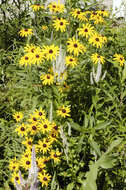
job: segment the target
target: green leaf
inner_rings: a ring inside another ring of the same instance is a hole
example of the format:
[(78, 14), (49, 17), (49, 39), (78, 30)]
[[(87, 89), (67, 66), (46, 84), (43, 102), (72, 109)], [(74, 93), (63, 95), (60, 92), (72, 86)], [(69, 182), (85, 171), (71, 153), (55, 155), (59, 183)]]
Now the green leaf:
[(111, 122), (102, 122), (98, 124), (95, 126), (96, 131), (97, 130), (104, 129), (109, 125), (110, 125)]
[(67, 189), (68, 190), (73, 190), (74, 186), (75, 186), (73, 181), (72, 183), (68, 184)]

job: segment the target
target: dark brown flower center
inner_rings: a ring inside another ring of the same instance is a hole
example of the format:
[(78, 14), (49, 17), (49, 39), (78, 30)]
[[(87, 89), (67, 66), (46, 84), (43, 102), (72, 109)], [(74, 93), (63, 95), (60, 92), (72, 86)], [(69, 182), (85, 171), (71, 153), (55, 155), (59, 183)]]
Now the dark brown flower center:
[(31, 145), (33, 143), (30, 141), (28, 141), (28, 144)]
[(36, 57), (37, 58), (41, 57), (37, 54)]
[(98, 42), (99, 40), (99, 38), (94, 39)]
[(77, 14), (80, 14), (80, 11), (77, 11)]
[(17, 117), (18, 118), (20, 118), (19, 114)]
[(45, 177), (42, 179), (45, 181), (47, 181), (47, 178)]
[(33, 121), (37, 121), (38, 120), (34, 117), (33, 116)]
[(120, 58), (121, 62), (123, 59), (124, 58)]
[(97, 58), (100, 58), (100, 55), (98, 55)]
[(19, 179), (19, 177), (16, 176), (15, 179), (17, 182)]
[(26, 161), (26, 164), (29, 165), (30, 165), (30, 161)]
[(62, 109), (62, 113), (66, 113), (66, 110), (64, 109)]
[(93, 12), (93, 15), (97, 15), (97, 13), (95, 12)]
[(29, 57), (25, 56), (25, 60), (28, 60), (28, 58)]
[(50, 79), (50, 77), (51, 76), (47, 75), (47, 79)]
[(51, 136), (54, 138), (57, 136), (53, 133)]
[(29, 31), (27, 30), (29, 29), (24, 29), (25, 32)]
[(55, 158), (57, 158), (56, 152), (54, 155)]
[(47, 125), (45, 123), (44, 128), (47, 128)]
[(63, 22), (60, 22), (61, 27), (63, 24)]
[(73, 60), (71, 57), (69, 61), (72, 62)]
[(42, 116), (42, 112), (39, 112), (39, 116)]
[(53, 52), (52, 48), (50, 51), (49, 49), (49, 53), (52, 54)]
[(13, 170), (14, 169), (17, 167), (13, 166)]
[(35, 51), (34, 47), (32, 50), (31, 48), (31, 52), (34, 53), (34, 49)]
[(54, 126), (54, 129), (57, 130), (58, 130), (58, 126)]
[(86, 32), (88, 32), (88, 29), (83, 30)]
[(32, 126), (32, 129), (35, 130), (37, 129), (36, 126)]
[(56, 8), (55, 4), (54, 6), (53, 4), (53, 8)]
[(74, 47), (77, 48), (79, 46), (76, 44), (74, 44)]
[(45, 144), (43, 144), (43, 147), (47, 147), (47, 145)]
[(21, 127), (21, 131), (25, 131), (25, 128), (23, 127)]

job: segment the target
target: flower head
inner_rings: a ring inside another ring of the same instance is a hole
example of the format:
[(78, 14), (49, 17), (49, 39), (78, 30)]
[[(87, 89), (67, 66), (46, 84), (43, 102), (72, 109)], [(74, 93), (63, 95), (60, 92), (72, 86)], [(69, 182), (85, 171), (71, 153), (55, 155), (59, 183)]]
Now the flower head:
[(21, 112), (15, 112), (17, 113), (13, 114), (13, 117), (18, 123), (21, 119), (22, 121), (23, 115)]
[(42, 74), (40, 77), (40, 78), (42, 81), (43, 85), (50, 85), (54, 83), (54, 76), (50, 74)]
[(58, 31), (65, 32), (67, 24), (68, 25), (69, 24), (66, 19), (60, 18), (58, 18), (53, 21), (53, 25), (57, 32)]
[(74, 54), (76, 56), (77, 56), (81, 53), (84, 53), (86, 50), (85, 46), (78, 41), (80, 40), (76, 40), (73, 36), (73, 38), (70, 38), (67, 42), (68, 46), (67, 44), (67, 51)]
[(78, 28), (79, 34), (79, 36), (82, 36), (87, 38), (91, 36), (94, 32), (94, 28), (91, 24), (87, 23), (85, 24), (84, 25), (83, 23), (82, 28)]
[(52, 60), (54, 59), (55, 60), (57, 55), (59, 55), (59, 47), (54, 45), (49, 45), (51, 46), (44, 46), (43, 48), (43, 52), (45, 56), (45, 59), (53, 61)]
[(91, 58), (94, 64), (97, 64), (99, 62), (103, 64), (104, 64), (105, 60), (105, 57), (98, 54), (99, 53), (96, 53), (92, 54)]
[(124, 56), (120, 54), (117, 54), (117, 52), (114, 56), (113, 60), (118, 62), (119, 64), (120, 62), (120, 66), (123, 66), (125, 61)]
[(22, 37), (26, 37), (33, 34), (33, 30), (31, 29), (22, 29), (19, 31), (19, 35)]
[(71, 106), (64, 106), (64, 105), (57, 110), (57, 115), (65, 118), (65, 117), (70, 116), (69, 112), (70, 114), (70, 108), (69, 107)]

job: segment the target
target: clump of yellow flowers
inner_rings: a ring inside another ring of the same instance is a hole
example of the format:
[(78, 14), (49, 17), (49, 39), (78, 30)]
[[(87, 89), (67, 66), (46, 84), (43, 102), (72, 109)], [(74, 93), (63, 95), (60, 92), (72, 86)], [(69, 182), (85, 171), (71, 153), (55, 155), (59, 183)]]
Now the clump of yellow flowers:
[[(62, 152), (58, 147), (60, 146), (56, 146), (59, 144), (60, 140), (60, 126), (58, 125), (53, 121), (51, 123), (47, 117), (46, 111), (41, 108), (38, 109), (35, 109), (33, 113), (29, 114), (28, 118), (23, 118), (23, 116), (22, 112), (18, 112), (14, 113), (13, 117), (18, 123), (16, 126), (15, 132), (20, 136), (22, 140), (22, 144), (24, 147), (24, 151), (20, 157), (20, 158), (15, 157), (10, 160), (9, 165), (9, 171), (10, 169), (12, 173), (11, 180), (14, 184), (16, 179), (16, 183), (20, 184), (19, 170), (24, 171), (24, 174), (28, 174), (28, 170), (31, 168), (32, 164), (31, 158), (32, 150), (33, 145), (35, 148), (36, 157), (36, 161), (38, 169), (38, 179), (42, 184), (42, 186), (48, 186), (49, 183), (51, 179), (51, 176), (48, 169), (47, 164), (53, 162), (53, 167), (59, 163), (61, 159)], [(57, 114), (64, 118), (68, 116), (69, 116), (70, 109), (66, 107), (63, 106), (62, 108), (63, 110), (63, 114)]]

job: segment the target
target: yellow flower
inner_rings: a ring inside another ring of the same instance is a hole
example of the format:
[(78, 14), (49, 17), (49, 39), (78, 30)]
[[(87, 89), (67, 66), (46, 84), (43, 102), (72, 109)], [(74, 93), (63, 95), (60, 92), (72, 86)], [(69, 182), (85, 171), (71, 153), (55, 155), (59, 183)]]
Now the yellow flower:
[(28, 53), (26, 54), (22, 57), (21, 58), (19, 62), (20, 65), (23, 66), (29, 66), (27, 65), (31, 66), (32, 61), (32, 57), (31, 53)]
[(72, 56), (66, 56), (66, 60), (65, 58), (66, 62), (64, 63), (68, 66), (71, 66), (73, 68), (78, 64), (77, 61), (77, 59)]
[(65, 8), (63, 4), (58, 4), (55, 2), (53, 2), (49, 4), (48, 7), (51, 12), (56, 13), (63, 13)]
[(42, 141), (40, 139), (38, 142), (37, 148), (44, 154), (48, 152), (49, 151), (51, 147), (50, 142), (46, 142), (48, 141), (44, 138)]
[(103, 16), (104, 17), (108, 17), (109, 16), (109, 12), (103, 9), (104, 10), (99, 10), (95, 12), (98, 13), (98, 14)]
[(24, 141), (22, 141), (22, 145), (23, 144), (28, 148), (32, 148), (32, 140), (33, 142), (32, 138), (30, 138), (26, 137)]
[(31, 29), (22, 29), (19, 31), (19, 35), (22, 37), (27, 37), (28, 35), (32, 35), (33, 34), (33, 30)]
[(72, 38), (70, 38), (67, 42), (68, 46), (67, 44), (67, 51), (74, 54), (76, 56), (77, 56), (81, 53), (85, 52), (86, 50), (85, 46), (83, 44), (79, 43), (78, 39), (77, 41), (74, 37)]
[(40, 47), (36, 46), (32, 44), (29, 45), (28, 43), (24, 48), (24, 51), (27, 53), (31, 53), (32, 56), (32, 52), (33, 54), (36, 49), (38, 50), (41, 50)]
[(13, 117), (18, 123), (21, 119), (22, 121), (23, 115), (21, 112), (15, 112), (17, 113), (13, 114)]
[(34, 51), (32, 55), (32, 64), (38, 64), (42, 63), (42, 62), (44, 59), (44, 53), (40, 50), (42, 49), (38, 49), (34, 50)]
[(84, 12), (80, 12), (79, 16), (78, 14), (78, 19), (83, 22), (87, 22), (89, 20), (86, 18), (86, 14), (88, 13)]
[(104, 64), (105, 60), (105, 57), (98, 54), (99, 53), (96, 53), (92, 54), (91, 58), (94, 64), (97, 64), (99, 62), (103, 64)]
[(57, 125), (56, 124), (54, 121), (52, 124), (52, 131), (56, 133), (59, 133), (60, 129), (61, 128)]
[(20, 184), (20, 182), (19, 173), (15, 172), (14, 172), (11, 177), (11, 180), (14, 185), (15, 183), (15, 179), (18, 184)]
[(87, 38), (93, 34), (94, 32), (94, 28), (91, 24), (87, 23), (85, 24), (84, 25), (83, 23), (82, 28), (78, 28), (77, 30), (79, 31), (79, 35)]
[(51, 150), (50, 154), (50, 158), (54, 160), (55, 164), (56, 163), (60, 161), (60, 158), (61, 152), (57, 151)]
[(118, 62), (119, 64), (120, 62), (120, 66), (123, 66), (125, 61), (124, 56), (120, 54), (117, 54), (117, 52), (114, 56), (113, 60)]
[(31, 117), (27, 120), (31, 123), (37, 123), (38, 122), (38, 118), (37, 118), (36, 114), (32, 114), (28, 115)]
[(23, 123), (22, 124), (18, 126), (15, 130), (18, 134), (19, 135), (23, 136), (27, 136), (27, 125)]
[(101, 17), (103, 16), (101, 16), (97, 14), (98, 15), (93, 16), (95, 15), (91, 15), (90, 20), (93, 20), (94, 22), (94, 24), (101, 24), (105, 23), (104, 19)]
[(16, 157), (12, 159), (9, 161), (9, 167), (8, 165), (9, 169), (10, 170), (15, 172), (18, 171), (20, 166), (19, 167), (19, 163), (17, 159), (16, 158)]
[(40, 158), (36, 158), (36, 162), (38, 167), (41, 168), (45, 168), (46, 167), (46, 163), (45, 165), (44, 161), (42, 157), (38, 157)]
[(45, 134), (45, 133), (49, 133), (50, 130), (51, 132), (51, 124), (46, 118), (43, 122), (42, 120), (42, 123), (39, 124), (39, 128), (42, 133)]
[(52, 61), (54, 59), (56, 59), (56, 56), (59, 55), (59, 47), (57, 46), (51, 45), (49, 46), (45, 46), (43, 47), (43, 51), (45, 55), (45, 57), (47, 60), (51, 60)]
[(20, 162), (20, 166), (24, 168), (26, 170), (30, 169), (31, 167), (31, 155), (27, 155), (29, 156), (22, 156)]
[(27, 132), (31, 133), (29, 134), (32, 135), (36, 135), (39, 131), (39, 127), (37, 123), (37, 122), (33, 123), (32, 123), (28, 125)]
[(39, 4), (35, 4), (30, 6), (33, 10), (34, 11), (39, 11), (40, 9), (44, 9), (44, 6), (43, 6)]
[(73, 10), (69, 13), (75, 18), (78, 18), (81, 13), (82, 13), (80, 9), (71, 9)]
[(43, 25), (42, 28), (43, 31), (45, 31), (49, 28), (45, 25)]
[(50, 182), (51, 176), (49, 174), (45, 173), (39, 173), (38, 176), (39, 181), (42, 183), (42, 187), (45, 186), (47, 187), (49, 182)]
[(40, 109), (36, 109), (34, 112), (35, 117), (36, 115), (36, 118), (44, 120), (46, 117), (45, 112), (41, 107)]
[(65, 118), (65, 117), (70, 116), (69, 112), (70, 114), (70, 108), (69, 107), (71, 106), (64, 106), (64, 105), (57, 110), (57, 115)]
[(98, 48), (102, 48), (103, 44), (107, 41), (106, 37), (103, 36), (99, 34), (96, 33), (92, 35), (89, 39), (89, 43), (92, 44), (92, 45), (97, 47)]
[(43, 75), (43, 73), (40, 77), (40, 78), (42, 81), (43, 85), (50, 85), (54, 83), (54, 76), (50, 74), (47, 74)]
[(58, 18), (53, 21), (53, 25), (57, 32), (58, 31), (65, 32), (66, 28), (66, 27), (69, 23), (65, 20), (67, 19), (60, 18)]

